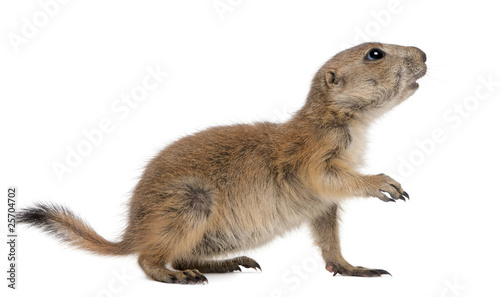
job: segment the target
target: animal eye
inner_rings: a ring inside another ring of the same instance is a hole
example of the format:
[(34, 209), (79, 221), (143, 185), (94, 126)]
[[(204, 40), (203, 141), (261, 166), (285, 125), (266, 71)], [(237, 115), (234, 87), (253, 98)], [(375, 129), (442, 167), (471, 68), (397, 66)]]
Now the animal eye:
[(385, 52), (377, 48), (374, 48), (370, 50), (366, 56), (366, 60), (367, 59), (371, 61), (382, 59), (385, 55)]

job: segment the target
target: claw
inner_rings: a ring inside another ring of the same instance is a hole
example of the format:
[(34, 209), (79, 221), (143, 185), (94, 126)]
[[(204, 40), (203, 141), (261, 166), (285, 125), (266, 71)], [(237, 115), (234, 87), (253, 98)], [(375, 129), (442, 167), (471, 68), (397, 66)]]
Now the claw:
[(381, 275), (387, 274), (391, 276), (392, 276), (388, 271), (381, 269), (377, 269), (373, 271), (375, 271), (375, 272)]
[(410, 199), (409, 195), (406, 191), (403, 193), (403, 197), (407, 198), (409, 200)]
[(249, 261), (240, 262), (239, 266), (240, 265), (246, 268), (252, 268), (256, 270), (256, 272), (258, 268), (261, 272), (262, 270), (260, 266), (257, 262), (252, 259), (246, 259)]
[(397, 199), (400, 199), (404, 201), (406, 201), (405, 197), (402, 195)]
[(202, 282), (200, 283), (206, 284), (204, 283), (208, 284), (208, 279), (202, 274), (198, 271), (197, 270), (193, 270), (193, 272), (195, 275), (195, 280), (198, 280)]
[(256, 262), (256, 267), (254, 267), (254, 268), (256, 272), (258, 268), (259, 270), (260, 271), (262, 272), (262, 270), (259, 264), (257, 263)]
[(388, 202), (396, 202), (394, 199), (390, 198), (388, 198)]

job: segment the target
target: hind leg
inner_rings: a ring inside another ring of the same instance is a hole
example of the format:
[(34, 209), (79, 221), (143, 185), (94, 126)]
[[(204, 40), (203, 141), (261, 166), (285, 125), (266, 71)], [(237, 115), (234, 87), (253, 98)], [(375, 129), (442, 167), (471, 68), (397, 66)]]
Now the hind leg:
[(241, 271), (240, 265), (246, 268), (252, 268), (261, 270), (260, 265), (254, 260), (246, 256), (242, 256), (231, 259), (223, 260), (206, 260), (188, 261), (184, 260), (176, 261), (172, 264), (173, 268), (178, 270), (195, 269), (203, 273), (223, 273), (237, 271)]
[(210, 224), (214, 209), (215, 194), (208, 185), (196, 178), (189, 178), (168, 187), (159, 193), (157, 199), (163, 202), (154, 207), (141, 222), (140, 230), (137, 234), (136, 242), (141, 243), (138, 248), (139, 258), (139, 264), (149, 278), (160, 282), (188, 284), (208, 282), (206, 278), (197, 270), (191, 269), (183, 269), (183, 271), (175, 271), (166, 268), (166, 264), (175, 262), (175, 260), (184, 258), (201, 240)]

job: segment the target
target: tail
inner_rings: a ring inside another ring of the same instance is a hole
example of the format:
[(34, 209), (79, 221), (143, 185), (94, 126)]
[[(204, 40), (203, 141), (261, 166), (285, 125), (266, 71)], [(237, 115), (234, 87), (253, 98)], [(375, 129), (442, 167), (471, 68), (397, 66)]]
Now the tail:
[(17, 223), (26, 224), (41, 229), (42, 231), (53, 235), (72, 246), (94, 253), (104, 255), (125, 255), (130, 254), (130, 250), (123, 241), (118, 243), (111, 242), (105, 239), (98, 234), (86, 223), (80, 218), (75, 215), (69, 210), (62, 206), (51, 204), (43, 204), (39, 203), (33, 207), (22, 210), (17, 214)]

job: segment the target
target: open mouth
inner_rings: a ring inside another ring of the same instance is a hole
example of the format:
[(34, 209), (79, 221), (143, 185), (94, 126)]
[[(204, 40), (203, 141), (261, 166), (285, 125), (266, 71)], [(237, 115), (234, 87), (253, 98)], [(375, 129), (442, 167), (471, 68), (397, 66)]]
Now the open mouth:
[(418, 85), (417, 81), (412, 82), (414, 83), (409, 84), (408, 88), (411, 89), (415, 89), (419, 87), (419, 83)]
[(417, 80), (424, 76), (426, 72), (427, 67), (423, 67), (422, 70), (415, 74), (415, 80), (411, 83), (408, 86), (409, 89), (415, 89), (419, 87), (419, 83), (418, 85)]

